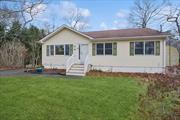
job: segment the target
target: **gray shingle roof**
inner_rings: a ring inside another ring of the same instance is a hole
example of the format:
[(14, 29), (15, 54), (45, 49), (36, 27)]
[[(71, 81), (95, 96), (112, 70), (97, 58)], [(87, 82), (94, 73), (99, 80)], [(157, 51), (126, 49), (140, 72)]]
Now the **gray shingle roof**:
[(111, 30), (98, 31), (86, 32), (81, 32), (84, 34), (96, 39), (99, 38), (110, 38), (125, 37), (134, 37), (138, 36), (136, 37), (141, 36), (151, 36), (164, 35), (168, 35), (168, 33), (166, 32), (162, 32), (155, 30), (147, 28), (136, 28), (134, 29), (127, 29)]

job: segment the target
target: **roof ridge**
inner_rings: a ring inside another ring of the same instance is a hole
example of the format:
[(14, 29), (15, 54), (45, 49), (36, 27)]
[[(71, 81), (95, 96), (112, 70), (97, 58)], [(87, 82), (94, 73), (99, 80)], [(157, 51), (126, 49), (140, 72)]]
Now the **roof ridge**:
[(134, 30), (141, 29), (145, 29), (149, 30), (147, 29), (155, 31), (159, 32), (161, 32), (155, 29), (147, 28), (126, 28), (124, 29), (113, 29), (105, 30), (101, 30), (89, 31), (85, 31), (81, 33), (85, 33), (98, 32), (102, 32), (113, 31), (126, 30)]

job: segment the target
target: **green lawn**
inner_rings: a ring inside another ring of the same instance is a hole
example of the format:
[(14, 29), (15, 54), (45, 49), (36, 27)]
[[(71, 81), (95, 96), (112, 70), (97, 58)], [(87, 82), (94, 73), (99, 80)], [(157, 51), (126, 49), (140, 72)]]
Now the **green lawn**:
[(0, 119), (3, 120), (66, 120), (126, 120), (135, 113), (137, 109), (138, 101), (138, 95), (146, 90), (144, 87), (138, 84), (137, 80), (132, 78), (120, 77), (85, 77), (81, 78), (63, 77), (54, 77), (36, 76), (32, 77), (28, 76), (22, 77), (8, 77), (0, 78)]

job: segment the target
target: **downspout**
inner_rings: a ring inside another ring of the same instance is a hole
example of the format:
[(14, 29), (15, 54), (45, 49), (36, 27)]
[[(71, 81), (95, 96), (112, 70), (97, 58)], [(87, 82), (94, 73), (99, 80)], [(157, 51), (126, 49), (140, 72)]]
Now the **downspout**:
[(163, 56), (164, 60), (163, 59), (164, 62), (164, 68), (166, 71), (166, 42), (168, 39), (168, 37), (166, 37), (166, 39), (164, 41), (164, 58)]
[(169, 48), (169, 66), (171, 66), (171, 43), (170, 41)]

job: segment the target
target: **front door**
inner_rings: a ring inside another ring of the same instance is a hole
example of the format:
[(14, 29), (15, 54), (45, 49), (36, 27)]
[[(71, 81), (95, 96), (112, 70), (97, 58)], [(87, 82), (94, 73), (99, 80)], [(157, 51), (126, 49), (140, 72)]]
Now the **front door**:
[(80, 64), (84, 64), (86, 57), (88, 54), (88, 44), (80, 44), (79, 47), (79, 56)]

